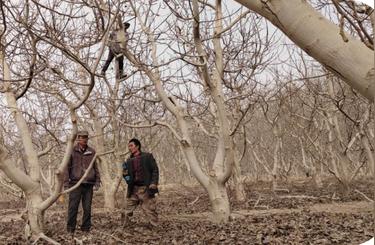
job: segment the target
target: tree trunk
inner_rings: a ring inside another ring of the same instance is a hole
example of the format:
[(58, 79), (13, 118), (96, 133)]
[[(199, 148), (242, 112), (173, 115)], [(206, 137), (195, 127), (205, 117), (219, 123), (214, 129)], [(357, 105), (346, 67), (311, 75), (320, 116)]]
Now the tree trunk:
[(339, 34), (340, 30), (339, 27), (330, 21), (311, 6), (307, 1), (295, 0), (274, 0), (270, 1), (252, 0), (234, 0), (263, 16), (274, 24), (278, 28), (282, 31), (298, 46), (339, 77), (369, 100), (373, 101), (375, 92), (374, 73), (374, 58), (373, 51), (368, 48), (365, 44), (346, 33), (345, 34), (349, 41), (345, 42)]
[[(373, 236), (375, 239), (375, 200), (373, 203)], [(375, 65), (375, 51), (373, 54), (373, 64), (374, 66)], [(373, 177), (374, 185), (375, 187), (375, 171), (373, 173)], [(375, 170), (375, 161), (374, 160), (372, 168)], [(372, 78), (372, 83), (375, 83), (375, 78)], [(373, 128), (375, 128), (375, 120), (372, 125)], [(373, 38), (375, 44), (375, 35), (373, 35)], [(375, 199), (375, 188), (374, 189), (374, 201)], [(373, 92), (373, 97), (375, 96), (375, 92)], [(374, 16), (374, 13), (372, 13), (372, 16)], [(372, 106), (374, 106), (374, 103), (372, 103)], [(374, 70), (375, 68), (373, 65)], [(373, 115), (375, 114), (374, 112)], [(374, 242), (375, 244), (375, 241)]]
[(235, 195), (236, 201), (241, 202), (245, 201), (246, 199), (246, 193), (244, 187), (244, 178), (241, 174), (240, 162), (236, 159), (234, 168), (233, 177), (235, 191)]
[(216, 180), (211, 178), (210, 183), (207, 189), (209, 197), (210, 202), (212, 207), (213, 221), (219, 223), (225, 222), (229, 221), (230, 213), (230, 206), (229, 199), (225, 185), (225, 184), (220, 183)]
[(318, 189), (320, 189), (324, 186), (323, 185), (322, 181), (321, 176), (318, 172), (315, 166), (312, 166), (312, 178), (315, 185)]
[(116, 192), (118, 192), (111, 187), (113, 186), (107, 185), (106, 185), (102, 187), (104, 187), (104, 208), (107, 210), (111, 211), (115, 210), (116, 206)]
[(277, 139), (275, 149), (274, 148), (273, 160), (272, 179), (272, 191), (276, 191), (278, 189), (277, 180), (279, 165), (279, 157), (281, 149), (281, 142), (282, 140), (279, 134), (278, 125), (276, 125), (273, 129), (274, 135), (275, 135)]
[[(110, 170), (112, 164), (107, 156), (102, 156), (100, 162), (99, 160), (98, 166), (101, 176), (102, 185), (104, 196), (104, 208), (109, 211), (113, 211), (116, 207), (116, 194), (119, 183), (118, 182), (119, 175), (117, 170), (116, 172), (115, 170), (116, 176), (114, 179), (111, 175), (111, 168)], [(94, 112), (93, 112), (94, 129), (97, 136), (95, 139), (95, 145), (98, 152), (105, 152), (105, 148), (104, 143), (105, 141), (103, 128), (102, 124)], [(119, 148), (115, 147), (115, 156), (118, 149)], [(117, 161), (117, 156), (116, 159), (116, 164), (118, 164)]]
[[(40, 190), (39, 188), (29, 194), (26, 194), (26, 198), (27, 202), (26, 206), (28, 219), (26, 221), (28, 226), (29, 224), (31, 231), (34, 236), (44, 232), (44, 212), (40, 207), (43, 200), (42, 199)], [(26, 234), (26, 235), (29, 239), (30, 234)], [(27, 233), (26, 231), (25, 229), (25, 233)]]

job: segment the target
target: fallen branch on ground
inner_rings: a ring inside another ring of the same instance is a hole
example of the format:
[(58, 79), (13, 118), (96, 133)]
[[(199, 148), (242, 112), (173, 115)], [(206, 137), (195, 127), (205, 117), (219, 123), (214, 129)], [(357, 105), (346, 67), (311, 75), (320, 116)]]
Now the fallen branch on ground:
[(117, 237), (112, 234), (109, 234), (101, 232), (96, 231), (96, 233), (98, 233), (102, 235), (104, 235), (108, 237), (110, 237), (114, 239), (119, 242), (126, 244), (126, 242)]
[(199, 196), (201, 195), (197, 196), (197, 198), (193, 201), (190, 203), (187, 204), (189, 205), (193, 205), (198, 201), (201, 196)]
[(291, 192), (287, 189), (280, 188), (276, 188), (272, 191), (275, 192), (285, 192), (289, 193)]
[(42, 239), (46, 241), (51, 244), (56, 245), (61, 245), (61, 244), (51, 238), (47, 236), (43, 233), (40, 233), (36, 238), (34, 242), (33, 241), (33, 245), (37, 244), (38, 241)]
[(318, 199), (318, 198), (313, 196), (299, 195), (294, 196), (292, 195), (286, 195), (284, 196), (277, 196), (280, 198), (285, 198), (290, 199), (288, 198), (292, 199), (290, 198), (305, 199)]
[(338, 197), (336, 197), (336, 192), (334, 192), (331, 198), (333, 200), (340, 200), (340, 198)]
[(269, 209), (269, 206), (267, 205), (258, 205), (261, 199), (261, 198), (260, 194), (259, 196), (253, 207), (254, 209), (258, 208), (263, 209)]
[(365, 194), (356, 189), (354, 191), (359, 194), (363, 196), (364, 198), (370, 202), (374, 202), (374, 200), (373, 200), (365, 195)]

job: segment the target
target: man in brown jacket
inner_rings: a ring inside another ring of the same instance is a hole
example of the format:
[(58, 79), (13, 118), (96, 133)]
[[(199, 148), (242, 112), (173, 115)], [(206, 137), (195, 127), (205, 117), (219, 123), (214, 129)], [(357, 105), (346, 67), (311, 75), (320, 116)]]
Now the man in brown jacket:
[[(100, 175), (95, 161), (93, 166), (88, 173), (86, 177), (77, 188), (69, 193), (68, 217), (67, 224), (67, 231), (73, 233), (76, 227), (76, 222), (79, 205), (82, 199), (83, 214), (81, 230), (88, 232), (91, 227), (91, 209), (93, 193), (93, 188), (98, 189), (100, 185)], [(95, 156), (95, 150), (87, 145), (89, 136), (87, 131), (81, 131), (77, 133), (77, 145), (74, 147), (68, 166), (65, 176), (64, 187), (69, 188), (75, 185), (83, 176)]]

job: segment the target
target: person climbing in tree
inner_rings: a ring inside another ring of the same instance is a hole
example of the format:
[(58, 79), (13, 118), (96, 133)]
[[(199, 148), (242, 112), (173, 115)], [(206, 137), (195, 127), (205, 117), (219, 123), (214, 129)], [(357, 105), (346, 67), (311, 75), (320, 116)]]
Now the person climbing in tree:
[(111, 32), (109, 37), (107, 46), (109, 47), (108, 56), (106, 61), (101, 71), (101, 75), (104, 76), (110, 64), (115, 57), (116, 57), (116, 62), (118, 66), (118, 74), (116, 74), (116, 78), (121, 79), (123, 79), (127, 77), (127, 75), (123, 73), (124, 61), (124, 56), (122, 50), (122, 45), (124, 41), (125, 41), (125, 45), (128, 39), (128, 35), (127, 30), (130, 26), (130, 23), (124, 21), (123, 25), (123, 29), (125, 33), (125, 39), (126, 40), (121, 40), (121, 32), (122, 32), (121, 28), (117, 28)]

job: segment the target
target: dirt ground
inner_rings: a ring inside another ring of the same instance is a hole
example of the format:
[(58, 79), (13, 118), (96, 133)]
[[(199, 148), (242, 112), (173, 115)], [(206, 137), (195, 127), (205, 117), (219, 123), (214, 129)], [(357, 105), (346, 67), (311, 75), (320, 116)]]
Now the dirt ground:
[[(247, 184), (247, 200), (242, 203), (235, 202), (232, 196), (233, 192), (229, 190), (233, 215), (229, 223), (223, 224), (215, 224), (210, 221), (210, 208), (208, 198), (201, 188), (191, 188), (180, 186), (174, 189), (162, 191), (158, 198), (158, 208), (160, 216), (160, 227), (151, 228), (147, 225), (147, 221), (142, 213), (136, 212), (133, 218), (133, 224), (123, 230), (120, 224), (120, 212), (105, 212), (100, 194), (95, 195), (93, 209), (93, 230), (88, 234), (84, 234), (78, 231), (73, 238), (65, 232), (66, 204), (53, 206), (46, 214), (47, 224), (47, 230), (46, 234), (62, 244), (359, 244), (370, 239), (372, 235), (372, 205), (360, 192), (372, 198), (372, 185), (370, 181), (362, 181), (354, 184), (351, 191), (345, 193), (335, 181), (325, 181), (323, 189), (315, 189), (309, 181), (295, 181), (291, 183), (280, 183), (290, 191), (285, 191), (274, 193), (270, 190), (270, 183), (264, 182), (251, 183)], [(25, 206), (23, 201), (0, 200), (0, 244), (28, 244), (23, 236), (24, 226), (19, 215)], [(42, 241), (38, 244), (47, 244)]]

